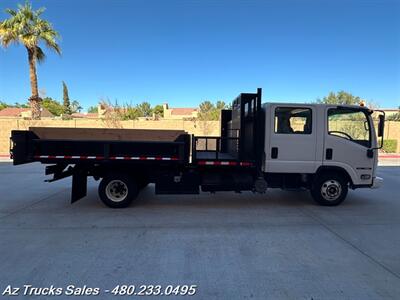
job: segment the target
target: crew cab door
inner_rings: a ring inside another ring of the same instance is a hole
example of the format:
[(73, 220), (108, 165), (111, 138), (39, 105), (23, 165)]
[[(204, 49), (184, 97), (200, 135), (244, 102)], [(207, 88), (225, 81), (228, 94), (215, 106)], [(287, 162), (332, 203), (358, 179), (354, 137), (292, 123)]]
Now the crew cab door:
[(354, 185), (364, 185), (371, 184), (373, 175), (374, 165), (377, 154), (376, 150), (370, 151), (372, 155), (368, 155), (368, 149), (375, 146), (372, 143), (373, 130), (370, 117), (367, 110), (363, 108), (342, 107), (327, 107), (325, 115), (327, 120), (325, 134), (323, 165), (327, 165), (331, 166), (340, 167), (346, 170), (351, 177)]
[[(265, 155), (266, 155), (265, 171), (275, 173), (314, 173), (316, 169), (317, 131), (316, 128), (316, 113), (315, 106), (299, 105), (292, 105), (272, 104), (267, 117), (266, 130), (269, 130), (269, 143), (266, 143)], [(320, 158), (319, 164), (322, 162)]]

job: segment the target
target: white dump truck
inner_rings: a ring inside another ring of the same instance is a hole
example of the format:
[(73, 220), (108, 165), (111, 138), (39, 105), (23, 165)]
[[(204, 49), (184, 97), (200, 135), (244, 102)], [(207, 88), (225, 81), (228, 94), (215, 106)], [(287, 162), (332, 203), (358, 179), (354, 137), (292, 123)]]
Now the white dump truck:
[(49, 182), (72, 176), (71, 203), (86, 196), (88, 175), (99, 181), (99, 198), (109, 207), (117, 208), (129, 206), (141, 189), (150, 183), (155, 183), (155, 194), (196, 194), (201, 191), (206, 192), (231, 191), (235, 192), (248, 191), (264, 193), (270, 188), (297, 189), (309, 189), (314, 200), (321, 205), (331, 206), (340, 204), (346, 197), (349, 188), (376, 188), (383, 182), (376, 174), (379, 148), (383, 145), (384, 111), (374, 111), (363, 106), (311, 104), (268, 103), (261, 105), (261, 88), (255, 93), (242, 93), (232, 102), (232, 109), (221, 111), (221, 135), (215, 137), (190, 135), (184, 131), (172, 130), (101, 129), (91, 128), (49, 128), (33, 127), (28, 130), (12, 130), (10, 153), (15, 165), (38, 161), (46, 165), (46, 175), (53, 175)]

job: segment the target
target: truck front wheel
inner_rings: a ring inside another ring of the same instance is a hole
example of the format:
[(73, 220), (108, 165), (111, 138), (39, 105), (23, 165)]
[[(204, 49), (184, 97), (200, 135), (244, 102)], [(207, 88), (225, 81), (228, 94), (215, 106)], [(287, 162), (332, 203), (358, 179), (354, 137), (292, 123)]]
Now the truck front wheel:
[(133, 178), (125, 174), (111, 174), (103, 178), (99, 185), (98, 193), (100, 198), (105, 205), (112, 208), (121, 208), (128, 207), (131, 203), (137, 196), (138, 192), (138, 187)]
[(338, 205), (344, 201), (348, 192), (348, 181), (344, 178), (338, 174), (333, 172), (331, 173), (324, 173), (319, 175), (315, 178), (311, 188), (311, 194), (314, 200), (319, 204), (325, 206), (334, 206)]

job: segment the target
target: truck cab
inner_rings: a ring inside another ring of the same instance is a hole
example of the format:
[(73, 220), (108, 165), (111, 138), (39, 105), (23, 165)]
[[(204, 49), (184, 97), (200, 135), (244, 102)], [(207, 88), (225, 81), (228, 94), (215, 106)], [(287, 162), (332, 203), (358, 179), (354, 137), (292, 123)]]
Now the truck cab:
[[(342, 105), (269, 103), (262, 106), (265, 113), (265, 137), (264, 160), (261, 168), (265, 174), (276, 174), (276, 177), (286, 177), (287, 185), (304, 185), (311, 189), (314, 197), (320, 204), (329, 205), (335, 205), (343, 201), (348, 187), (353, 189), (363, 187), (378, 187), (383, 180), (376, 176), (379, 146), (372, 116), (373, 111), (363, 106)], [(285, 184), (281, 181), (277, 183), (281, 187)], [(380, 127), (383, 131), (383, 118), (381, 122)], [(294, 178), (294, 182), (290, 182), (289, 178)], [(379, 132), (381, 137), (384, 132)], [(274, 175), (266, 176), (270, 178)]]

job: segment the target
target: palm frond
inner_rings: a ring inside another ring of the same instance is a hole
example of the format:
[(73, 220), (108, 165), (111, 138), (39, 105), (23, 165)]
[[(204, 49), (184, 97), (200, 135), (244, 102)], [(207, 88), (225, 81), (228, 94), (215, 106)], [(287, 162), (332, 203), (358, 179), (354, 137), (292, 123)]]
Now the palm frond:
[(48, 48), (52, 50), (58, 54), (61, 55), (61, 49), (59, 45), (53, 40), (48, 39), (50, 40), (43, 39), (44, 42), (47, 47)]
[[(40, 16), (45, 10), (45, 8), (40, 8), (37, 10), (33, 10), (29, 1), (27, 1), (23, 4), (19, 4), (17, 11), (10, 9), (5, 10), (12, 16), (0, 23), (0, 42), (3, 47), (7, 47), (12, 43), (20, 43), (30, 49), (36, 49), (42, 41), (49, 49), (50, 49), (61, 55), (61, 49), (57, 42), (60, 37), (58, 32), (54, 30), (51, 23), (46, 20), (41, 19)], [(40, 53), (45, 54), (40, 47)]]
[(8, 26), (5, 22), (1, 22), (0, 25), (0, 44), (5, 48), (9, 46), (10, 44), (19, 42), (18, 41), (18, 36), (15, 30), (14, 30)]
[(34, 49), (38, 44), (38, 37), (34, 35), (27, 33), (29, 34), (23, 34), (19, 36), (19, 40), (23, 43), (22, 44), (29, 48)]
[(46, 56), (42, 49), (38, 46), (36, 46), (35, 51), (35, 56), (38, 62), (41, 63), (45, 60)]
[(35, 11), (35, 15), (38, 17), (47, 9), (44, 7), (42, 7), (40, 8)]
[(5, 8), (5, 12), (13, 16), (16, 16), (17, 14), (17, 12), (15, 10), (7, 8), (6, 10)]

